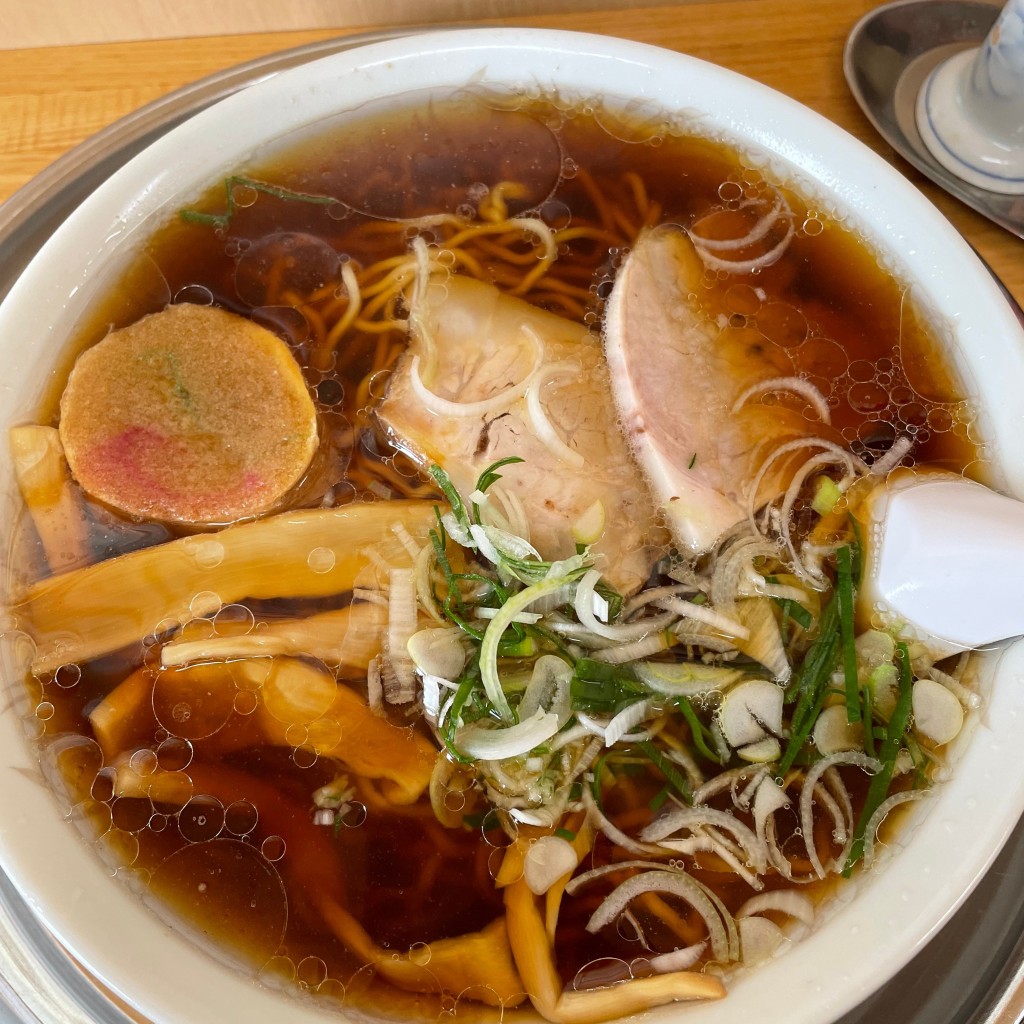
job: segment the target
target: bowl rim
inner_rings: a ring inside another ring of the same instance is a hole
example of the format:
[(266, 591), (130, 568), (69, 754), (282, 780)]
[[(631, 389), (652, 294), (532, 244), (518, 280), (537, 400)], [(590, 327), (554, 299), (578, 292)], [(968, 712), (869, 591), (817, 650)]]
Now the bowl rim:
[[(244, 132), (254, 119), (264, 134), (297, 102), (305, 119), (338, 107), (341, 77), (348, 95), (387, 94), (397, 75), (417, 72), (421, 87), (457, 86), (471, 69), (497, 78), (496, 68), (520, 82), (586, 83), (595, 91), (617, 89), (678, 111), (685, 100), (713, 94), (715, 109), (703, 119), (790, 164), (834, 196), (881, 249), (888, 240), (903, 252), (907, 270), (948, 321), (969, 381), (999, 406), (987, 425), (999, 474), (1010, 492), (1024, 496), (1024, 467), (1013, 460), (1010, 441), (1021, 419), (1007, 410), (1015, 371), (1024, 370), (1024, 344), (1000, 352), (996, 338), (1024, 338), (984, 268), (961, 238), (923, 196), (874, 153), (832, 123), (764, 85), (687, 55), (610, 37), (546, 29), (470, 28), (399, 37), (325, 57), (261, 81), (193, 116), (132, 159), (72, 214), (39, 251), (0, 307), (0, 338), (34, 325), (34, 351), (45, 354), (67, 328), (68, 312), (97, 278), (93, 264), (52, 273), (68, 248), (98, 261), (97, 237), (130, 245), (147, 227), (151, 213), (195, 193), (245, 156), (253, 142)], [(740, 978), (730, 996), (720, 1004), (658, 1011), (654, 1019), (668, 1021), (685, 1012), (702, 1024), (721, 1024), (747, 1011), (765, 1018), (761, 977), (793, 1024), (822, 1024), (848, 1010), (917, 953), (977, 882), (1018, 819), (1024, 793), (1014, 792), (995, 809), (987, 800), (987, 785), (1005, 765), (999, 757), (1024, 738), (1024, 726), (1008, 685), (994, 689), (987, 715), (967, 749), (941, 796), (942, 811), (918, 816), (893, 863), (855, 888), (880, 908), (915, 906), (914, 925), (892, 920), (882, 936), (869, 912), (849, 901), (818, 930), (813, 957), (804, 945)], [(12, 786), (0, 816), (0, 863), (53, 933), (105, 984), (156, 1022), (181, 1017), (183, 989), (174, 977), (156, 978), (149, 965), (171, 955), (187, 964), (195, 993), (187, 1017), (196, 1024), (235, 1018), (244, 1010), (254, 1022), (282, 1009), (259, 986), (216, 963), (143, 908), (127, 886), (110, 886), (98, 858), (74, 856), (84, 843), (65, 822), (56, 800), (40, 801), (37, 783), (10, 769), (34, 770), (35, 760), (11, 714), (0, 716), (0, 761)], [(175, 179), (173, 155), (207, 143), (210, 132), (218, 133), (209, 167), (189, 169), (187, 184)], [(39, 858), (40, 848), (70, 856), (74, 891), (55, 892), (51, 856)], [(1020, 672), (1021, 645), (989, 658), (986, 671), (1005, 680)], [(844, 964), (839, 991), (822, 981), (811, 960), (830, 960)], [(113, 955), (108, 939), (110, 918), (124, 920), (131, 940)], [(324, 1020), (322, 1012), (286, 996), (288, 1012), (299, 1022)], [(984, 316), (971, 314), (979, 296), (995, 296)], [(23, 842), (13, 827), (31, 829), (40, 842)], [(942, 883), (933, 876), (941, 852)], [(139, 977), (148, 979), (146, 992), (135, 987)], [(83, 929), (83, 915), (100, 927)], [(53, 321), (44, 310), (62, 310)]]

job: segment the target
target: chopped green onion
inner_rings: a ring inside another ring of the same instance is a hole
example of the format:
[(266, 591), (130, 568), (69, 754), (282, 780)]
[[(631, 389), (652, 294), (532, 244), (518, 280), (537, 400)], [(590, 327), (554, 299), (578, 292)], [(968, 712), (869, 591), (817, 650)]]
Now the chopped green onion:
[(852, 555), (850, 546), (843, 546), (837, 550), (837, 573), (836, 596), (842, 645), (842, 657), (845, 687), (845, 696), (847, 715), (847, 721), (851, 724), (861, 721), (861, 713), (855, 642), (854, 615), (854, 593), (852, 571)]
[(580, 658), (575, 665), (570, 687), (573, 707), (577, 710), (616, 711), (624, 704), (646, 695), (646, 691), (628, 668), (617, 666), (587, 658)]
[(457, 689), (448, 706), (444, 724), (443, 735), (446, 749), (450, 757), (460, 764), (471, 764), (474, 759), (462, 753), (456, 746), (454, 740), (455, 735), (462, 722), (463, 711), (470, 697), (479, 678), (479, 668), (473, 663), (469, 663), (460, 681)]
[(517, 456), (508, 456), (493, 463), (483, 471), (479, 477), (476, 484), (476, 489), (482, 493), (486, 491), (491, 485), (501, 478), (501, 474), (496, 471), (507, 465), (519, 463), (523, 463), (524, 459)]
[(600, 578), (594, 588), (595, 592), (607, 602), (608, 609), (607, 622), (614, 622), (618, 617), (621, 612), (624, 601), (622, 594), (612, 586)]
[(843, 872), (845, 877), (849, 877), (853, 867), (863, 854), (866, 825), (888, 794), (897, 757), (904, 741), (911, 714), (913, 681), (911, 672), (909, 652), (906, 643), (900, 642), (896, 644), (899, 672), (899, 694), (878, 756), (882, 764), (881, 770), (872, 777), (864, 804), (857, 822), (854, 841)]
[(824, 607), (819, 623), (819, 633), (806, 655), (803, 662), (786, 692), (787, 703), (797, 699), (797, 705), (791, 718), (791, 735), (779, 767), (779, 772), (783, 773), (791, 767), (798, 753), (810, 735), (828, 689), (828, 684), (836, 659), (839, 644), (837, 599), (835, 593)]
[(824, 516), (831, 512), (837, 505), (842, 495), (837, 483), (828, 476), (820, 476), (817, 481), (816, 491), (811, 503), (814, 511), (820, 516)]
[(712, 749), (713, 743), (710, 734), (710, 730), (701, 722), (688, 698), (684, 697), (677, 697), (676, 703), (690, 727), (692, 741), (700, 754), (708, 760), (718, 764), (722, 763), (718, 754)]
[(688, 804), (692, 804), (692, 793), (686, 780), (671, 761), (662, 753), (652, 741), (645, 740), (638, 743), (638, 748), (646, 755), (662, 774), (670, 785), (683, 799)]
[(458, 522), (468, 529), (469, 519), (462, 499), (447, 473), (440, 466), (432, 465), (428, 469), (428, 473), (435, 481), (451, 507), (452, 512)]
[(786, 632), (785, 625), (787, 619), (791, 619), (799, 625), (804, 631), (809, 630), (813, 622), (813, 616), (801, 603), (790, 598), (772, 598), (780, 606), (783, 616), (783, 636)]
[(537, 644), (533, 637), (526, 636), (507, 640), (503, 638), (499, 644), (498, 653), (499, 657), (521, 658), (530, 657), (537, 653)]
[(655, 795), (649, 802), (649, 809), (653, 812), (657, 812), (664, 804), (668, 798), (670, 793), (670, 786), (666, 784)]
[(605, 765), (611, 754), (610, 752), (599, 757), (594, 766), (593, 777), (590, 783), (591, 792), (597, 806), (603, 809), (603, 786), (602, 777)]
[(575, 832), (564, 828), (559, 828), (555, 830), (554, 835), (569, 842), (574, 842), (577, 836)]
[(554, 577), (537, 582), (510, 596), (487, 626), (481, 644), (479, 656), (482, 683), (489, 699), (503, 721), (515, 722), (515, 715), (503, 692), (497, 668), (498, 649), (506, 628), (513, 624), (514, 617), (534, 602), (561, 589), (568, 581), (566, 577)]
[(863, 718), (865, 725), (864, 733), (865, 743), (865, 752), (870, 756), (874, 757), (876, 752), (875, 737), (875, 730), (872, 726), (873, 718), (873, 692), (870, 686), (864, 686), (861, 690), (863, 705)]

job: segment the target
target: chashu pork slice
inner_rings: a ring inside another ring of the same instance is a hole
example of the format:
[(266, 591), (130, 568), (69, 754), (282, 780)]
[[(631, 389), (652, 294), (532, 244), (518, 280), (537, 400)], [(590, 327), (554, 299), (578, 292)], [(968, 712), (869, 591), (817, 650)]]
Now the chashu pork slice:
[[(787, 357), (753, 329), (725, 329), (700, 306), (704, 268), (688, 236), (679, 228), (665, 225), (642, 234), (617, 275), (605, 316), (605, 351), (622, 426), (680, 549), (697, 555), (707, 551), (747, 514), (749, 491), (769, 454), (785, 441), (820, 431), (819, 425), (799, 408), (762, 402), (760, 393), (736, 406), (745, 393), (791, 372)], [(792, 476), (785, 458), (772, 463), (753, 498), (755, 506), (783, 492)]]
[(574, 526), (584, 519), (603, 519), (604, 527), (591, 549), (607, 579), (626, 594), (636, 590), (646, 579), (669, 538), (657, 520), (650, 494), (619, 430), (600, 339), (584, 327), (475, 280), (456, 276), (432, 280), (412, 313), (410, 346), (396, 367), (377, 415), (395, 443), (423, 465), (439, 464), (464, 496), (472, 492), (481, 473), (497, 460), (516, 455), (524, 462), (503, 467), (499, 487), (521, 502), (530, 530), (530, 541), (545, 559), (566, 558), (575, 552)]

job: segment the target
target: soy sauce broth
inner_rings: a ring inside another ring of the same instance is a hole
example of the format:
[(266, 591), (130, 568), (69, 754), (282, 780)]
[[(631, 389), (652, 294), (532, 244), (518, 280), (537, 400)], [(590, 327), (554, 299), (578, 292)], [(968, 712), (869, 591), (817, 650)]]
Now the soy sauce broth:
[[(533, 213), (555, 228), (586, 221), (606, 228), (606, 244), (586, 238), (564, 245), (552, 275), (585, 292), (578, 318), (597, 328), (614, 276), (640, 220), (638, 205), (657, 210), (657, 222), (690, 226), (784, 196), (797, 229), (782, 258), (755, 275), (707, 274), (701, 301), (725, 330), (769, 351), (781, 375), (803, 375), (824, 392), (845, 443), (869, 460), (884, 453), (900, 434), (915, 438), (914, 460), (973, 474), (982, 472), (970, 408), (932, 330), (908, 290), (838, 218), (719, 142), (681, 133), (666, 121), (532, 99), (516, 103), (468, 93), (453, 100), (428, 99), (396, 111), (368, 111), (295, 142), (237, 173), (262, 185), (214, 183), (190, 208), (196, 214), (231, 217), (219, 226), (174, 218), (152, 236), (134, 272), (100, 303), (61, 356), (62, 366), (110, 330), (174, 301), (207, 302), (253, 317), (287, 340), (318, 403), (323, 449), (290, 501), (293, 508), (381, 499), (381, 492), (349, 474), (355, 462), (386, 466), (404, 480), (416, 480), (416, 469), (385, 445), (374, 426), (371, 407), (386, 387), (386, 373), (374, 373), (381, 335), (359, 331), (342, 352), (318, 355), (311, 294), (343, 290), (341, 268), (404, 255), (415, 233), (432, 240), (431, 227), (400, 223), (441, 213), (472, 217), (480, 201), (503, 181), (522, 186), (508, 198), (510, 213)], [(301, 750), (246, 745), (246, 702), (206, 707), (213, 726), (179, 731), (145, 712), (137, 726), (140, 764), (167, 764), (194, 780), (194, 797), (182, 808), (159, 800), (113, 797), (110, 775), (90, 738), (89, 712), (123, 677), (156, 663), (153, 641), (29, 683), (54, 784), (63, 787), (86, 834), (98, 837), (123, 873), (229, 959), (327, 996), (398, 1007), (405, 1013), (435, 1015), (437, 999), (385, 990), (333, 936), (310, 898), (323, 886), (335, 892), (381, 947), (394, 951), (479, 929), (503, 911), (493, 880), (501, 852), (474, 827), (443, 829), (424, 801), (389, 816), (372, 806), (334, 828), (313, 823), (311, 793), (332, 780), (336, 767)], [(87, 505), (96, 557), (161, 541), (178, 530), (121, 520), (107, 509)], [(604, 947), (582, 931), (583, 906), (565, 910), (558, 965), (567, 982), (600, 956), (624, 957), (631, 946)], [(321, 609), (324, 602), (255, 605), (256, 622)], [(20, 571), (27, 579), (43, 571), (28, 526), (24, 528)], [(38, 421), (56, 423), (62, 373)], [(482, 276), (501, 279), (507, 270), (497, 255)], [(568, 307), (544, 300), (552, 310), (566, 316)], [(346, 682), (365, 693), (364, 678)], [(726, 893), (731, 905), (747, 894)]]

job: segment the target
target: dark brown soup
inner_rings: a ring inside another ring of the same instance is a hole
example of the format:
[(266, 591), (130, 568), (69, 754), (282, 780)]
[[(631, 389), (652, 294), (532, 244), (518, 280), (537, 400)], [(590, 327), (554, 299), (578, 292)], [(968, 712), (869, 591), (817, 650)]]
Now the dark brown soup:
[[(828, 586), (809, 587), (806, 608), (788, 592), (768, 601), (795, 671), (775, 758), (737, 754), (743, 743), (715, 747), (718, 692), (653, 698), (630, 668), (604, 662), (573, 634), (533, 625), (503, 653), (503, 666), (523, 672), (542, 651), (572, 668), (572, 728), (601, 727), (641, 694), (661, 717), (643, 734), (594, 753), (574, 778), (557, 776), (566, 801), (553, 822), (511, 816), (498, 771), (461, 763), (461, 730), (500, 721), (470, 678), (453, 732), (422, 718), (422, 700), (380, 703), (370, 658), (326, 662), (320, 649), (270, 647), (189, 668), (166, 668), (163, 645), (181, 639), (177, 623), (146, 622), (135, 639), (62, 664), (58, 654), (29, 682), (47, 760), (91, 834), (101, 835), (113, 858), (230, 960), (389, 1016), (496, 1013), (478, 977), (456, 985), (440, 966), (442, 945), (504, 920), (506, 895), (520, 884), (510, 850), (546, 835), (580, 844), (581, 870), (619, 860), (682, 866), (734, 915), (753, 894), (787, 887), (786, 873), (813, 873), (796, 808), (797, 787), (821, 758), (809, 740), (787, 757), (786, 744), (800, 729), (808, 650), (841, 675), (845, 622), (827, 656), (816, 645), (843, 556), (825, 558)], [(406, 350), (417, 238), (454, 274), (473, 277), (563, 318), (598, 329), (617, 273), (644, 227), (680, 224), (713, 255), (694, 300), (719, 335), (755, 349), (779, 379), (801, 379), (818, 391), (832, 412), (829, 434), (868, 470), (897, 443), (913, 442), (904, 464), (965, 470), (976, 460), (969, 410), (910, 291), (834, 215), (716, 141), (670, 133), (665, 126), (554, 103), (468, 95), (348, 118), (218, 182), (153, 236), (135, 269), (69, 341), (67, 361), (115, 329), (174, 303), (211, 304), (261, 323), (288, 345), (316, 402), (320, 443), (309, 468), (278, 509), (330, 510), (444, 496), (415, 453), (395, 448), (374, 414)], [(659, 971), (656, 956), (709, 940), (704, 917), (676, 894), (650, 891), (610, 927), (585, 929), (613, 886), (606, 875), (562, 900), (553, 955), (562, 981), (584, 988)], [(881, 803), (868, 775), (892, 771), (899, 750), (911, 768), (897, 769), (893, 792), (926, 785), (931, 761), (926, 737), (889, 735), (902, 712), (865, 701), (868, 735), (858, 756), (891, 760), (882, 770), (839, 760), (816, 797), (812, 842), (840, 874), (848, 854), (834, 815), (854, 826), (865, 805)], [(276, 625), (377, 602), (349, 584), (336, 593), (259, 593), (195, 603), (184, 639), (275, 636)], [(129, 519), (81, 494), (86, 563), (195, 538), (196, 558), (225, 559), (216, 530)], [(706, 779), (731, 770), (733, 782), (705, 799), (716, 814), (735, 814), (746, 832), (725, 835), (716, 817), (672, 850), (636, 837)], [(408, 799), (393, 794), (402, 781), (379, 763), (363, 772), (349, 756), (374, 730), (404, 758), (440, 757), (445, 767)], [(749, 652), (690, 640), (677, 631), (653, 661), (744, 668), (752, 681), (772, 678)], [(766, 839), (741, 791), (767, 778), (793, 797)], [(32, 582), (50, 574), (27, 516), (19, 575)], [(784, 562), (758, 555), (757, 569), (772, 586), (803, 585)], [(897, 640), (886, 677), (932, 670)], [(651, 585), (678, 586), (687, 577), (668, 554), (651, 564)], [(291, 676), (275, 683), (278, 657), (310, 683), (304, 712)], [(515, 938), (522, 916), (508, 925), (520, 979), (543, 1013)], [(413, 981), (396, 980), (381, 963), (395, 957), (423, 968)], [(526, 771), (549, 754), (550, 738), (502, 772)], [(709, 946), (693, 962), (709, 978), (725, 959)], [(57, 424), (65, 373), (39, 423)], [(334, 680), (365, 710), (336, 711)], [(267, 551), (256, 573), (266, 583), (282, 571)], [(469, 554), (449, 554), (458, 570), (486, 575)], [(33, 590), (22, 608), (29, 633), (38, 627)], [(770, 860), (755, 871), (748, 833)], [(845, 516), (829, 537), (851, 546)], [(793, 520), (802, 536), (814, 528), (806, 509)], [(835, 697), (823, 674), (817, 711)], [(721, 552), (690, 567), (709, 576)], [(580, 765), (587, 739), (564, 745)], [(800, 890), (821, 894), (835, 883), (826, 878)], [(542, 269), (548, 238), (556, 257)]]

